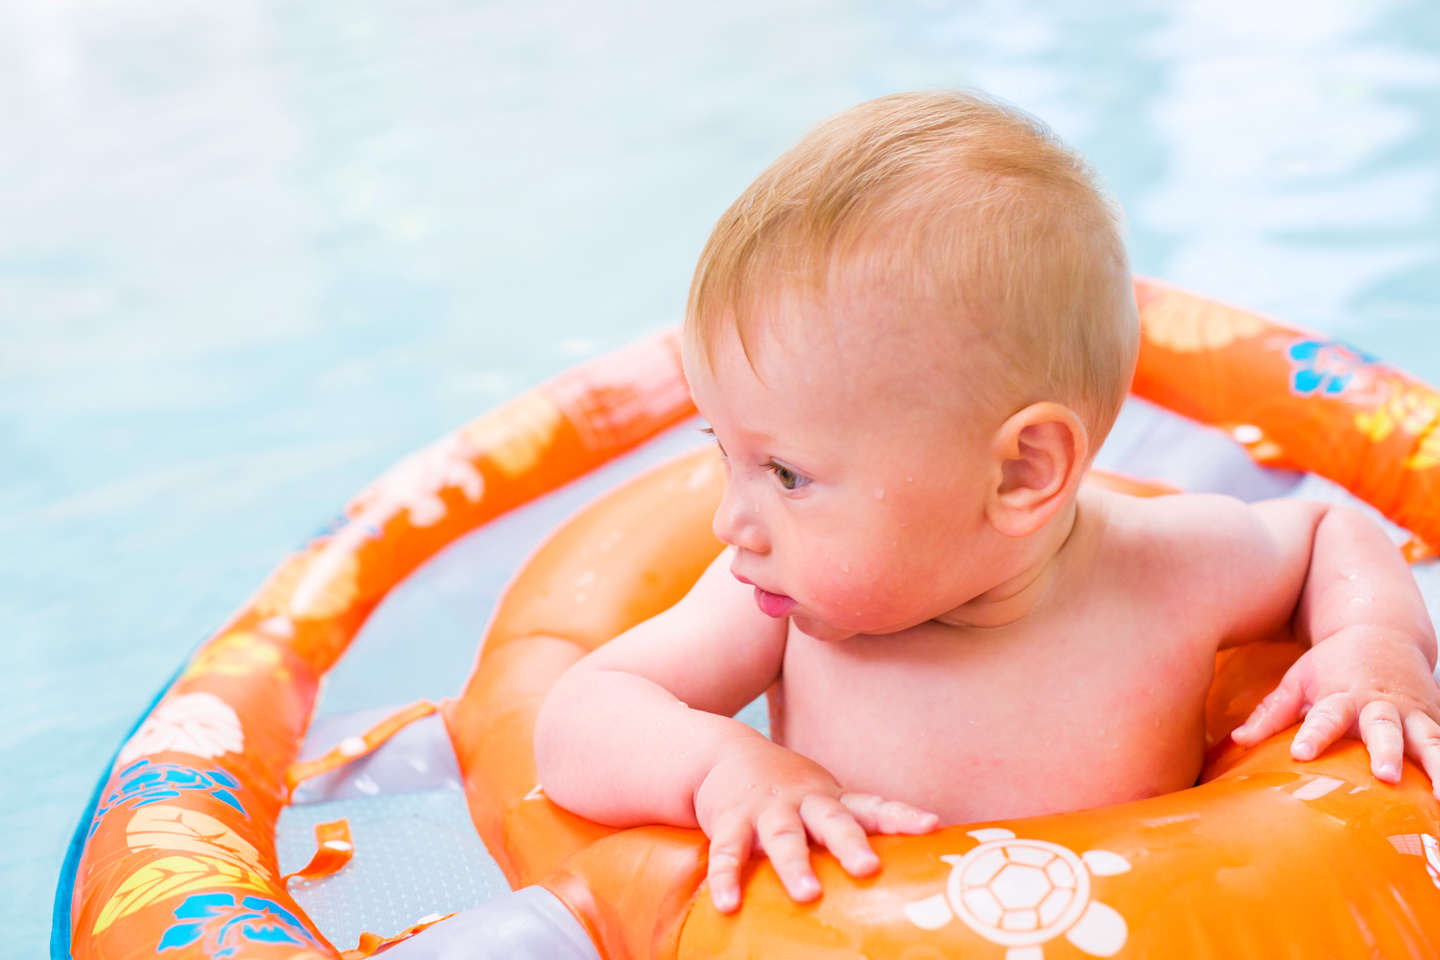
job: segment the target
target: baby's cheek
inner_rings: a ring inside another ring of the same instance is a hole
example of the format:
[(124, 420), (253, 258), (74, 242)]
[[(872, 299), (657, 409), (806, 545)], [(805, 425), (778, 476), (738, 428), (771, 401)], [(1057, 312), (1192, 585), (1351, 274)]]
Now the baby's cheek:
[(867, 563), (858, 560), (848, 563), (849, 570), (837, 564), (833, 569), (817, 571), (805, 585), (809, 597), (797, 598), (807, 607), (836, 625), (853, 627), (858, 633), (885, 624), (895, 622), (894, 614), (897, 607), (903, 605), (903, 591), (898, 597), (895, 585), (885, 582), (882, 571)]

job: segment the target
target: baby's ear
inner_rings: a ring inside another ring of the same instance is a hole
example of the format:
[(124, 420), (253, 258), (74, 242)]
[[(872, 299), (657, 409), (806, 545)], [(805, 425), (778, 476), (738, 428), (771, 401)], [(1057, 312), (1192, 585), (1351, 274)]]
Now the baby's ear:
[(1089, 452), (1087, 432), (1080, 418), (1069, 407), (1053, 402), (1042, 402), (1028, 406), (1008, 419), (995, 436), (1000, 465), (999, 478), (987, 501), (987, 517), (998, 532), (1010, 537), (1025, 537), (1040, 530), (1062, 510), (1080, 481)]

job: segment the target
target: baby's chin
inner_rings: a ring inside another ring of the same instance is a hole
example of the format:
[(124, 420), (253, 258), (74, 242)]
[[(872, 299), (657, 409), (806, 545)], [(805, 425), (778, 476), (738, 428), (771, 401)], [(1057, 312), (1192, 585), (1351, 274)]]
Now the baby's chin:
[(853, 630), (834, 626), (819, 620), (801, 615), (793, 615), (790, 620), (798, 630), (811, 638), (824, 642), (833, 642), (847, 639), (858, 634)]

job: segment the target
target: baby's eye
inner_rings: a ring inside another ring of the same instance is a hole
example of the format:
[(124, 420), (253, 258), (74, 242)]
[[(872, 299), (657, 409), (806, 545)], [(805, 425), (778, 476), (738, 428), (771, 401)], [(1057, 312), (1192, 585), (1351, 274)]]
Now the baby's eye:
[(811, 480), (790, 468), (771, 460), (763, 466), (774, 474), (782, 487), (789, 492), (810, 484)]

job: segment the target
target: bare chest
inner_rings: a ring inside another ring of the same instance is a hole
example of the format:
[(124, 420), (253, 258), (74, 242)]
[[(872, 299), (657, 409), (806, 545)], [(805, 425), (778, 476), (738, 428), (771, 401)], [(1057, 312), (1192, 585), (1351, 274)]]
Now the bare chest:
[(849, 789), (908, 801), (940, 814), (946, 822), (966, 822), (1094, 807), (1185, 788), (1197, 778), (1203, 754), (1204, 704), (1213, 669), (1214, 643), (1169, 624), (1133, 619), (1117, 623), (1035, 622), (985, 634), (929, 624), (887, 637), (863, 636), (825, 644), (792, 629), (773, 709), (775, 738), (826, 767)]

